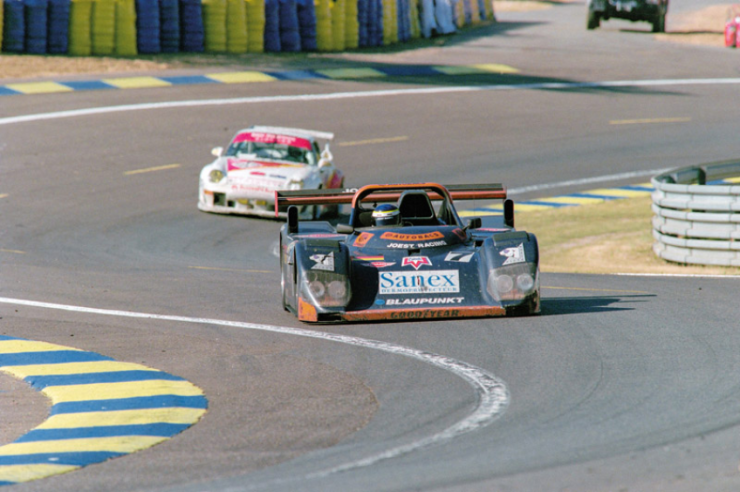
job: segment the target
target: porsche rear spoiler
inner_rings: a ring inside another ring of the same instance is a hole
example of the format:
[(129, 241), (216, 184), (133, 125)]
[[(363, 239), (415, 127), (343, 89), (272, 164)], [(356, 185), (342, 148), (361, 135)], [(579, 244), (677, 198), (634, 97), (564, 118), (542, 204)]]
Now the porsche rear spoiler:
[(398, 199), (403, 191), (409, 189), (426, 189), (431, 200), (444, 200), (444, 190), (453, 201), (456, 200), (507, 199), (506, 188), (501, 184), (467, 184), (441, 185), (434, 183), (420, 183), (418, 184), (377, 185), (369, 185), (361, 188), (309, 190), (275, 190), (275, 212), (276, 216), (289, 205), (324, 205), (347, 204), (353, 203), (356, 196), (361, 197), (361, 201), (394, 201)]
[(296, 128), (269, 126), (252, 126), (247, 130), (252, 131), (268, 133), (292, 135), (303, 135), (325, 140), (333, 140), (335, 134), (328, 132)]

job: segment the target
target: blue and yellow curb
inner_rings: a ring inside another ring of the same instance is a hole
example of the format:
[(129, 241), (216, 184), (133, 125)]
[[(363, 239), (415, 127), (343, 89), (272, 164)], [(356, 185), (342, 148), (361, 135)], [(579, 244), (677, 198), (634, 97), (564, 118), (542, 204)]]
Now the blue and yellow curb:
[[(586, 205), (622, 199), (650, 196), (654, 189), (651, 183), (643, 183), (643, 184), (623, 186), (614, 188), (603, 188), (587, 191), (532, 200), (515, 201), (515, 209), (518, 212), (537, 211)], [(503, 210), (503, 204), (498, 203), (492, 205), (465, 210), (460, 213), (461, 216), (472, 216), (501, 215)]]
[(0, 371), (23, 380), (50, 398), (52, 405), (49, 418), (38, 426), (13, 442), (0, 447), (0, 486), (33, 480), (70, 471), (147, 448), (173, 437), (198, 421), (207, 410), (207, 401), (201, 389), (180, 377), (134, 363), (120, 362), (99, 354), (54, 344), (0, 335)]
[[(646, 197), (650, 196), (654, 190), (653, 185), (649, 182), (634, 185), (630, 185), (612, 188), (602, 188), (581, 192), (531, 200), (515, 201), (515, 210), (519, 212), (538, 211), (594, 204), (623, 199)], [(490, 205), (459, 211), (459, 216), (466, 217), (496, 215), (503, 215), (503, 204), (497, 203)], [(740, 183), (740, 178), (729, 178), (706, 183), (710, 185), (728, 185)]]
[(13, 83), (0, 86), (0, 96), (44, 94), (97, 90), (159, 88), (189, 85), (218, 84), (231, 84), (318, 79), (338, 80), (388, 77), (462, 75), (489, 75), (518, 73), (517, 69), (502, 64), (476, 64), (460, 66), (413, 65), (398, 65), (377, 67), (341, 68), (332, 68), (316, 70), (264, 71), (241, 71), (193, 75), (156, 77), (152, 76), (122, 77), (74, 81), (48, 81)]

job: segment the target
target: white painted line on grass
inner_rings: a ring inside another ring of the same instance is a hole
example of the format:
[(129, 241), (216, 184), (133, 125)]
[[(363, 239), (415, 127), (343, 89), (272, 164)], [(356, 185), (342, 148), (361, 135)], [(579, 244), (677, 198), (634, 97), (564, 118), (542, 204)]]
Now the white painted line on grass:
[(504, 413), (509, 403), (509, 394), (505, 383), (492, 374), (481, 368), (445, 356), (385, 342), (312, 330), (214, 319), (167, 315), (161, 315), (127, 311), (102, 309), (0, 297), (0, 303), (83, 313), (122, 317), (171, 321), (202, 324), (208, 324), (298, 336), (342, 343), (348, 345), (376, 350), (413, 359), (427, 363), (452, 373), (464, 380), (473, 387), (478, 397), (478, 404), (471, 414), (439, 433), (364, 458), (310, 474), (305, 478), (318, 478), (336, 473), (369, 466), (382, 461), (398, 457), (430, 446), (439, 444), (489, 425)]

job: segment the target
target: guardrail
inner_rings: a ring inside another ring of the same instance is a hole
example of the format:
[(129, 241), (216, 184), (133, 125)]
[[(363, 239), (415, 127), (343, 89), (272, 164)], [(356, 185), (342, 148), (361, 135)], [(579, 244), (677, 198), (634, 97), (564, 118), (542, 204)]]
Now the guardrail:
[(656, 255), (666, 260), (679, 263), (724, 266), (740, 266), (740, 178), (740, 159), (672, 170), (652, 178), (654, 189), (652, 196), (654, 251)]

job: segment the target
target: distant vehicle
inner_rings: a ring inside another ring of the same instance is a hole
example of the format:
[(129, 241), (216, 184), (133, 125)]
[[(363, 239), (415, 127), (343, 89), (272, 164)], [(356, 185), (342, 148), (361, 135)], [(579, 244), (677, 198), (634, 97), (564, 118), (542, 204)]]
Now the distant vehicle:
[(665, 32), (665, 21), (668, 8), (668, 0), (588, 0), (587, 5), (587, 29), (592, 30), (598, 28), (602, 20), (607, 20), (614, 18), (628, 20), (633, 22), (642, 21), (646, 21), (652, 23), (652, 32), (660, 33)]
[[(328, 142), (333, 139), (333, 133), (293, 128), (262, 126), (254, 126), (238, 131), (226, 151), (221, 147), (213, 148), (212, 153), (217, 159), (204, 167), (200, 173), (198, 207), (202, 211), (215, 213), (253, 215), (274, 218), (274, 194), (276, 190), (311, 190), (341, 188), (344, 184), (344, 175), (334, 165)], [(306, 207), (300, 212), (311, 217), (336, 211), (336, 207), (330, 208)], [(323, 151), (319, 148), (318, 140), (326, 141)]]
[[(276, 212), (287, 206), (287, 223), (282, 226), (279, 242), (283, 307), (304, 322), (400, 320), (502, 316), (540, 313), (539, 252), (536, 237), (531, 233), (514, 230), (513, 202), (506, 200), (506, 189), (499, 184), (454, 185), (444, 186), (434, 183), (367, 185), (358, 190), (276, 191)], [(297, 205), (346, 204), (353, 206), (348, 222), (333, 225), (326, 221), (298, 221)], [(491, 200), (505, 200), (503, 216), (472, 217), (464, 223), (456, 211), (452, 200)]]
[(740, 44), (739, 40), (740, 34), (740, 5), (733, 5), (728, 11), (724, 31), (725, 47), (736, 48)]

